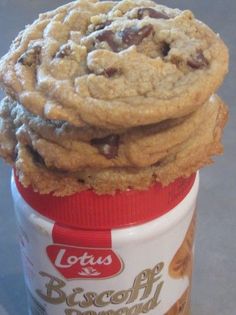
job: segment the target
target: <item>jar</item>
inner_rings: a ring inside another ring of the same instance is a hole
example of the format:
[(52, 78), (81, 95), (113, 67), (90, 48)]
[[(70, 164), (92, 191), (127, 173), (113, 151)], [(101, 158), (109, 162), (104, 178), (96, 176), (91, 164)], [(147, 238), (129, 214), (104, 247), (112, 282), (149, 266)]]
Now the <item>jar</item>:
[(179, 179), (167, 187), (156, 184), (146, 191), (133, 191), (119, 192), (113, 196), (105, 195), (100, 197), (91, 191), (81, 192), (69, 197), (55, 197), (51, 195), (41, 195), (21, 185), (16, 176), (12, 176), (12, 191), (19, 230), (22, 259), (29, 304), (29, 315), (136, 315), (146, 313), (150, 315), (190, 315), (190, 297), (192, 272), (196, 201), (199, 184), (198, 172), (186, 179)]

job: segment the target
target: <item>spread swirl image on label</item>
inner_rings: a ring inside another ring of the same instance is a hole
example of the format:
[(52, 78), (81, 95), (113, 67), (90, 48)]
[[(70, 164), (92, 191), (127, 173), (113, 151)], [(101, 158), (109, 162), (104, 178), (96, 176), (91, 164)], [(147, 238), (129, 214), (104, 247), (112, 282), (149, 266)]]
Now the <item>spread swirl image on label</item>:
[(169, 311), (164, 314), (165, 315), (190, 315), (189, 311), (190, 297), (190, 288), (188, 288), (177, 302), (173, 305)]
[(178, 279), (187, 276), (191, 279), (193, 263), (193, 247), (195, 234), (196, 226), (196, 210), (195, 212), (190, 225), (183, 242), (172, 260), (172, 261), (169, 267), (169, 275), (173, 278)]

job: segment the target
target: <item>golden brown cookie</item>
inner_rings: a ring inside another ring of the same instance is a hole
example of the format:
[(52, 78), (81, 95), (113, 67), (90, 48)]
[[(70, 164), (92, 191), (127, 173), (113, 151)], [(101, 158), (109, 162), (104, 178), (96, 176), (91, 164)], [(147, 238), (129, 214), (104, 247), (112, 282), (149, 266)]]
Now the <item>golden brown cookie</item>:
[[(194, 113), (182, 118), (164, 121), (158, 124), (127, 129), (118, 130), (114, 133), (111, 131), (88, 126), (79, 128), (70, 125), (62, 121), (46, 121), (37, 116), (31, 115), (20, 104), (11, 105), (12, 124), (14, 122), (18, 142), (29, 146), (40, 155), (47, 167), (68, 172), (75, 172), (82, 169), (87, 168), (134, 167), (147, 167), (160, 162), (162, 164), (171, 159), (181, 151), (193, 144), (201, 146), (208, 144), (212, 140), (217, 118), (224, 106), (220, 98), (213, 96), (208, 102), (203, 105)], [(206, 155), (211, 156), (214, 152)]]
[(9, 52), (0, 61), (0, 82), (8, 95), (0, 104), (0, 155), (14, 166), (24, 186), (32, 185), (35, 190), (45, 194), (51, 192), (57, 195), (66, 195), (86, 189), (93, 189), (99, 193), (113, 193), (117, 190), (136, 189), (146, 189), (153, 183), (158, 181), (165, 185), (182, 176), (187, 177), (205, 165), (211, 163), (213, 155), (222, 153), (221, 137), (223, 128), (227, 119), (227, 107), (214, 93), (222, 81), (228, 69), (228, 51), (220, 37), (204, 24), (196, 19), (191, 12), (172, 9), (148, 0), (131, 0), (113, 1), (82, 0), (69, 3), (53, 11), (42, 14), (32, 25), (28, 25), (13, 42)]
[(140, 0), (105, 1), (81, 0), (67, 4), (51, 12), (41, 14), (33, 24), (26, 27), (13, 43), (10, 50), (0, 61), (0, 81), (6, 92), (33, 113), (48, 119), (63, 120), (77, 126), (91, 125), (109, 129), (117, 129), (157, 123), (164, 120), (185, 116), (194, 111), (209, 99), (221, 83), (228, 69), (228, 51), (220, 37), (205, 25), (196, 19), (190, 11), (182, 11), (159, 5), (152, 1)]
[[(74, 127), (60, 121), (43, 121), (40, 117), (31, 115), (24, 110), (21, 106), (7, 98), (1, 102), (0, 125), (5, 126), (1, 136), (0, 154), (8, 158), (14, 164), (22, 182), (26, 186), (32, 184), (35, 190), (45, 193), (52, 192), (57, 195), (66, 195), (82, 190), (91, 188), (100, 193), (113, 193), (117, 190), (136, 189), (146, 189), (153, 183), (157, 181), (167, 184), (182, 176), (187, 177), (204, 165), (210, 162), (212, 155), (220, 153), (222, 149), (220, 142), (223, 127), (227, 117), (227, 110), (224, 104), (218, 97), (214, 96), (210, 101), (202, 106), (196, 113), (178, 120), (165, 122), (152, 126), (141, 127), (125, 130), (119, 130), (119, 136), (122, 140), (122, 153), (134, 146), (134, 157), (140, 161), (145, 160), (144, 167), (128, 164), (119, 165), (116, 160), (121, 161), (120, 147), (113, 146), (114, 143), (101, 143), (101, 139), (110, 137), (108, 130), (102, 130), (90, 127), (82, 128)], [(117, 156), (111, 159), (105, 155), (110, 154), (117, 149)], [(94, 143), (94, 135), (103, 137)], [(83, 157), (87, 164), (78, 164)], [(76, 151), (71, 150), (77, 146), (83, 149)], [(92, 157), (91, 150), (95, 153)], [(207, 123), (204, 122), (207, 116)]]

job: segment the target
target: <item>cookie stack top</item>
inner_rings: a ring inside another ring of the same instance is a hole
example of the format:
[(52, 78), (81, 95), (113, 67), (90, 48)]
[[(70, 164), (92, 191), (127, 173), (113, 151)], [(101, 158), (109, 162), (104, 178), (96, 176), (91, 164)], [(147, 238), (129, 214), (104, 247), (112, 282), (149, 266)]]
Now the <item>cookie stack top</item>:
[[(154, 180), (167, 184), (180, 176), (187, 176), (209, 162), (212, 155), (222, 152), (220, 140), (223, 127), (227, 117), (227, 109), (219, 97), (212, 96), (221, 84), (228, 69), (228, 51), (220, 37), (204, 24), (196, 19), (191, 12), (168, 8), (151, 1), (141, 0), (105, 1), (81, 0), (70, 3), (50, 12), (41, 14), (37, 20), (18, 35), (7, 54), (0, 60), (0, 81), (8, 96), (1, 104), (0, 153), (15, 166), (24, 185), (32, 184), (35, 189), (41, 192), (53, 192), (60, 195), (69, 194), (82, 189), (95, 188), (99, 193), (113, 192), (117, 189), (138, 188), (147, 188)], [(37, 180), (33, 179), (37, 173)]]

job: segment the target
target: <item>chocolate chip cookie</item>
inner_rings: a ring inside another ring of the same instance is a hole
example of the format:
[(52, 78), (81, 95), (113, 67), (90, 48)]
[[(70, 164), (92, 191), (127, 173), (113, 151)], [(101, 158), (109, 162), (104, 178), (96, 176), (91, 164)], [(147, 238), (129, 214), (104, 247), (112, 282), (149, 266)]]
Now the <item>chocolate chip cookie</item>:
[(22, 181), (26, 185), (32, 184), (36, 190), (46, 192), (53, 192), (60, 195), (74, 192), (80, 190), (91, 188), (95, 189), (98, 193), (113, 193), (116, 189), (125, 190), (129, 188), (144, 189), (157, 181), (167, 184), (182, 176), (188, 176), (204, 165), (210, 163), (212, 155), (222, 153), (222, 148), (220, 141), (223, 127), (227, 117), (227, 109), (219, 97), (213, 95), (210, 100), (192, 114), (179, 119), (165, 121), (155, 125), (116, 130), (115, 134), (108, 130), (89, 126), (83, 127), (76, 127), (62, 121), (46, 120), (30, 113), (19, 104), (6, 97), (1, 103), (0, 110), (0, 137), (1, 141), (0, 148), (0, 154), (15, 165)]
[(205, 103), (220, 85), (228, 68), (228, 51), (220, 37), (204, 24), (196, 19), (191, 12), (168, 8), (151, 1), (138, 0), (108, 1), (83, 0), (70, 3), (50, 12), (41, 14), (38, 19), (21, 33), (13, 43), (10, 50), (0, 62), (0, 80), (6, 92), (31, 112), (46, 119), (66, 121), (73, 125), (80, 126), (87, 124), (109, 129), (129, 128), (136, 126), (152, 124), (168, 119), (178, 118), (189, 114)]
[(167, 185), (179, 177), (187, 177), (200, 168), (212, 162), (212, 156), (223, 152), (221, 137), (228, 113), (226, 105), (215, 93), (228, 70), (228, 51), (221, 38), (204, 24), (195, 18), (192, 12), (169, 8), (147, 0), (100, 1), (92, 0), (81, 0), (67, 4), (53, 11), (42, 14), (32, 25), (28, 25), (13, 42), (9, 52), (0, 61), (0, 82), (8, 96), (0, 103), (0, 155), (14, 166), (21, 181), (25, 186), (32, 185), (36, 191), (64, 196), (86, 189), (93, 189), (98, 193), (113, 193), (117, 190), (136, 189), (146, 189), (156, 182)]
[[(42, 157), (47, 167), (58, 169), (69, 172), (74, 172), (87, 167), (94, 168), (123, 167), (146, 167), (161, 162), (174, 153), (177, 153), (190, 142), (197, 143), (196, 139), (202, 128), (205, 135), (203, 141), (207, 142), (207, 131), (208, 129), (211, 137), (216, 123), (216, 118), (223, 106), (222, 101), (214, 95), (208, 102), (204, 104), (195, 112), (180, 119), (174, 119), (161, 122), (153, 125), (112, 131), (89, 126), (83, 127), (76, 127), (62, 121), (46, 121), (37, 116), (31, 114), (20, 105), (15, 103), (11, 110), (12, 119), (16, 127), (16, 134), (18, 141), (25, 145), (31, 146)], [(214, 126), (209, 126), (211, 121)], [(204, 123), (208, 120), (208, 124)]]

